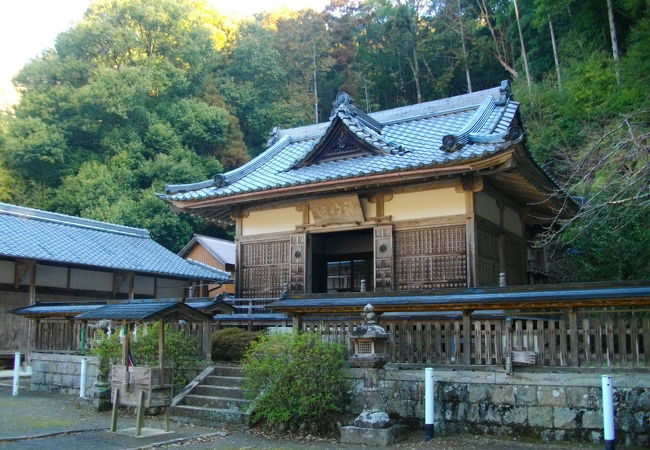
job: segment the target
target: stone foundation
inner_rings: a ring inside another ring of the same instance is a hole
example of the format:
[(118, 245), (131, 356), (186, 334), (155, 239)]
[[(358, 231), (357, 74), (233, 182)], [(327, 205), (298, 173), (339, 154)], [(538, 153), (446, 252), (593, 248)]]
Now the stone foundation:
[[(650, 372), (629, 370), (604, 370), (598, 373), (591, 371), (537, 371), (520, 369), (510, 376), (503, 371), (442, 369), (434, 368), (435, 390), (435, 433), (464, 432), (533, 437), (544, 440), (573, 440), (602, 442), (601, 374), (612, 374), (615, 391), (616, 431), (618, 442), (628, 445), (650, 446)], [(381, 394), (380, 409), (414, 424), (424, 424), (424, 370), (402, 370), (389, 366), (383, 373), (379, 382)], [(362, 376), (360, 369), (349, 369), (352, 383), (350, 413), (357, 413), (363, 409)]]
[[(82, 356), (76, 355), (41, 353), (32, 353), (32, 364), (31, 390), (38, 391), (53, 392), (79, 395), (81, 360)], [(97, 378), (97, 361), (96, 357), (88, 356), (87, 380), (86, 385), (89, 396)]]

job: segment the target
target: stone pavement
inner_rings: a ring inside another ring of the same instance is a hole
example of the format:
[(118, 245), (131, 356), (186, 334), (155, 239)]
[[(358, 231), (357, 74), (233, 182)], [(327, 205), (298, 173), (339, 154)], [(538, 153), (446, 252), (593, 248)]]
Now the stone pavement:
[[(292, 439), (272, 437), (237, 426), (218, 425), (214, 427), (195, 426), (172, 422), (172, 434), (137, 438), (107, 431), (110, 421), (110, 412), (98, 412), (77, 405), (77, 399), (73, 396), (21, 391), (19, 396), (11, 397), (11, 387), (0, 386), (0, 449), (30, 449), (51, 450), (81, 448), (86, 449), (127, 449), (165, 447), (181, 447), (191, 449), (271, 448), (276, 449), (366, 449), (364, 446), (341, 445), (335, 439), (301, 438)], [(596, 449), (600, 446), (568, 444), (555, 445), (535, 442), (528, 443), (490, 437), (465, 435), (436, 437), (432, 442), (422, 442), (422, 431), (414, 431), (405, 442), (396, 445), (391, 448), (466, 450), (482, 450), (495, 449), (504, 450), (535, 449), (540, 448), (548, 450)], [(118, 429), (135, 426), (135, 416), (121, 416), (118, 421)], [(145, 427), (164, 429), (162, 418), (146, 417)]]

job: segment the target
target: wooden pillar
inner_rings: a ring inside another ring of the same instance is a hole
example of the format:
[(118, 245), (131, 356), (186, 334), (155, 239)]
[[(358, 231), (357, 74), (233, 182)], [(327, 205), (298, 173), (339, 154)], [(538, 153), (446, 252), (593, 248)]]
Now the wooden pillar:
[(130, 300), (134, 299), (134, 280), (135, 276), (134, 272), (130, 272), (128, 276), (129, 277), (128, 294), (128, 299)]
[(67, 342), (68, 350), (71, 351), (75, 350), (76, 345), (76, 339), (77, 337), (75, 331), (75, 322), (73, 319), (69, 318), (68, 320), (67, 318), (67, 325), (68, 333)]
[(304, 324), (304, 319), (303, 314), (298, 313), (296, 314), (292, 314), (292, 330), (294, 333), (298, 333), (302, 332)]
[(159, 366), (162, 370), (164, 363), (164, 351), (165, 329), (165, 324), (164, 319), (160, 320), (159, 344), (158, 359), (159, 357)]
[[(34, 305), (36, 302), (36, 265), (34, 261), (29, 261), (29, 305)], [(28, 364), (31, 362), (31, 356), (32, 350), (35, 344), (34, 340), (35, 340), (34, 324), (32, 320), (28, 320), (27, 329), (28, 338), (27, 341), (27, 346), (25, 358), (25, 363)]]
[(128, 358), (130, 347), (130, 324), (123, 322), (122, 329), (125, 334), (123, 339), (122, 348), (122, 365), (128, 366)]
[(211, 326), (211, 322), (206, 320), (202, 322), (202, 341), (203, 359), (208, 361), (212, 361), (212, 354), (211, 356), (212, 349)]
[(471, 365), (471, 352), (472, 348), (471, 341), (472, 334), (471, 325), (471, 311), (467, 310), (468, 311), (463, 311), (463, 318), (462, 316), (463, 324), (463, 336), (464, 340), (463, 344), (463, 364), (467, 365)]
[[(575, 367), (579, 367), (578, 337), (577, 313), (575, 309), (571, 308), (568, 312), (569, 327), (570, 345), (570, 356), (571, 364)], [(624, 346), (624, 343), (620, 344)]]

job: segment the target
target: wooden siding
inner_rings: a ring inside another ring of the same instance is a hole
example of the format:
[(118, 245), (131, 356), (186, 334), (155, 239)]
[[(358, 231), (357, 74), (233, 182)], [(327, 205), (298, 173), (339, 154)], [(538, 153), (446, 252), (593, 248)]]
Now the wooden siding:
[(240, 244), (241, 254), (241, 268), (238, 268), (241, 296), (246, 298), (251, 297), (278, 297), (284, 284), (289, 282), (290, 269), (289, 250), (290, 245), (289, 239), (272, 241), (244, 243)]
[(526, 256), (526, 241), (499, 227), (480, 218), (477, 222), (477, 286), (499, 286), (499, 273), (506, 272), (506, 284), (511, 285), (519, 285), (526, 284), (526, 269), (527, 265)]
[(199, 245), (194, 245), (194, 247), (185, 255), (185, 259), (191, 259), (218, 269), (225, 270), (225, 265), (220, 261), (209, 253), (203, 246)]
[(394, 233), (395, 257), (395, 268), (396, 290), (463, 287), (467, 286), (467, 261), (466, 228), (464, 224), (455, 226), (422, 228), (410, 230), (399, 230)]

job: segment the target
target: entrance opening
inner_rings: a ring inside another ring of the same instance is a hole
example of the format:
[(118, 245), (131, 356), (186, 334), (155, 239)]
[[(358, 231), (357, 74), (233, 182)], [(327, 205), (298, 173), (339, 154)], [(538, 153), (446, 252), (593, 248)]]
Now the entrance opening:
[(311, 234), (312, 256), (312, 293), (352, 292), (361, 290), (361, 279), (366, 280), (366, 290), (371, 291), (374, 285), (373, 254), (373, 229), (342, 232), (315, 234)]

